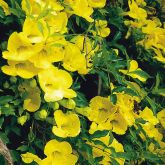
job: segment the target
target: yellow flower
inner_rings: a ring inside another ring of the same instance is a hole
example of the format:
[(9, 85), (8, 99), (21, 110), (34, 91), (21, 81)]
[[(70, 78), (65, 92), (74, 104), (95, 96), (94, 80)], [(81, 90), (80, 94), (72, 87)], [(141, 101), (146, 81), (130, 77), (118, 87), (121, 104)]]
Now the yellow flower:
[(139, 117), (145, 120), (146, 121), (147, 121), (153, 124), (154, 125), (158, 124), (159, 121), (158, 120), (154, 115), (152, 111), (152, 110), (147, 107), (146, 106), (144, 110), (140, 112)]
[(112, 131), (115, 132), (115, 133), (120, 135), (125, 134), (128, 127), (128, 124), (126, 120), (122, 114), (118, 112), (116, 113), (115, 114), (110, 116), (110, 119), (106, 122), (109, 122), (112, 126)]
[(162, 161), (165, 162), (165, 156), (164, 158), (165, 152), (165, 142), (161, 141), (158, 141), (158, 142), (160, 146), (161, 147), (159, 147), (153, 143), (150, 143), (149, 147), (148, 148), (150, 152), (155, 154), (161, 156)]
[[(153, 138), (157, 141), (161, 141), (163, 137), (163, 136), (159, 131), (152, 123), (148, 122), (144, 123), (146, 124), (142, 124), (142, 127), (144, 131), (145, 131), (148, 136), (148, 137)], [(145, 140), (145, 138), (143, 134), (141, 132), (140, 135), (143, 140)]]
[(10, 12), (8, 4), (3, 0), (0, 0), (0, 8), (1, 6), (4, 11), (5, 15), (10, 15)]
[(39, 163), (41, 160), (38, 156), (32, 153), (28, 152), (24, 153), (26, 154), (21, 154), (22, 161), (26, 163), (32, 163), (33, 161), (37, 163)]
[(55, 135), (61, 137), (65, 138), (68, 137), (73, 137), (77, 136), (80, 132), (80, 122), (79, 118), (76, 114), (72, 113), (64, 114), (61, 110), (57, 110), (56, 112), (55, 110), (54, 116), (57, 126), (53, 126), (53, 129), (52, 130)]
[(163, 51), (162, 51), (159, 49), (153, 49), (156, 55), (155, 57), (154, 55), (154, 59), (155, 59), (163, 63), (165, 63), (165, 57), (162, 55), (164, 54)]
[(46, 17), (44, 18), (45, 22), (47, 22), (49, 26), (50, 30), (51, 35), (52, 34), (54, 33), (58, 33), (58, 32), (62, 34), (67, 32), (67, 27), (66, 27), (68, 22), (68, 18), (66, 13), (64, 12), (60, 12), (55, 14), (50, 14)]
[(39, 80), (40, 85), (42, 89), (45, 93), (45, 95), (44, 97), (47, 102), (56, 101), (60, 100), (65, 97), (66, 98), (71, 98), (76, 97), (76, 93), (71, 89), (68, 89), (71, 87), (72, 83), (72, 78), (69, 73), (63, 70), (61, 70), (57, 68), (52, 66), (51, 68), (43, 70), (43, 71), (38, 74)]
[[(36, 17), (40, 14), (42, 9), (41, 10), (41, 5), (35, 0), (27, 0), (29, 1), (25, 0), (22, 0), (22, 5), (21, 3), (22, 7), (22, 10), (25, 11), (26, 15), (29, 15), (27, 16), (32, 15)], [(27, 3), (28, 2), (30, 3)]]
[(68, 43), (65, 48), (65, 53), (63, 63), (63, 67), (68, 70), (74, 72), (74, 71), (78, 71), (79, 74), (86, 74), (86, 60), (84, 55), (82, 54), (81, 54), (80, 50), (75, 44), (69, 43)]
[(24, 33), (20, 32), (22, 33), (19, 33), (15, 32), (11, 34), (8, 41), (8, 45), (7, 49), (8, 51), (3, 52), (3, 58), (10, 60), (17, 61), (23, 61), (27, 60), (37, 52), (40, 50), (40, 46), (36, 45), (32, 45), (30, 41), (24, 34)]
[(48, 36), (48, 29), (45, 21), (41, 19), (39, 20), (32, 18), (34, 19), (27, 17), (24, 22), (23, 27), (23, 34), (29, 39), (31, 43), (38, 43), (42, 42), (46, 40)]
[(165, 129), (165, 109), (161, 110), (161, 111), (157, 113), (157, 117), (163, 128)]
[(95, 24), (96, 30), (98, 35), (102, 37), (107, 37), (110, 33), (110, 28), (107, 27), (107, 21), (105, 20), (96, 20)]
[(38, 74), (41, 70), (35, 67), (34, 66), (31, 62), (25, 61), (26, 62), (21, 62), (9, 61), (8, 59), (8, 64), (10, 65), (6, 65), (1, 68), (1, 69), (5, 74), (13, 76), (17, 76), (17, 75), (25, 79), (28, 79), (33, 77)]
[(108, 98), (106, 98), (99, 96), (95, 96), (97, 97), (92, 98), (90, 102), (91, 112), (90, 110), (89, 117), (88, 115), (89, 120), (94, 121), (97, 123), (103, 123), (108, 119), (110, 115), (114, 114), (116, 112), (116, 108), (115, 107), (110, 101)]
[[(46, 10), (48, 11), (49, 9), (49, 12), (54, 13), (57, 11), (60, 11), (64, 9), (64, 7), (58, 2), (56, 1), (58, 0), (34, 0), (36, 1), (32, 0), (27, 0), (29, 1), (28, 5), (27, 2), (28, 1), (24, 0), (22, 2), (22, 8), (26, 13), (26, 15), (33, 15), (35, 17), (39, 16), (40, 14)], [(46, 9), (44, 8), (47, 7)]]
[(95, 8), (103, 8), (105, 5), (106, 4), (106, 0), (88, 0), (89, 6)]
[(134, 124), (135, 120), (134, 107), (134, 102), (136, 101), (140, 101), (136, 99), (138, 99), (138, 98), (130, 96), (130, 95), (123, 93), (118, 93), (116, 94), (117, 98), (117, 101), (116, 106), (117, 106), (119, 111), (122, 115), (126, 121), (129, 126), (132, 126)]
[(93, 19), (89, 16), (91, 16), (93, 12), (93, 8), (91, 7), (89, 7), (88, 2), (87, 0), (75, 0), (77, 1), (73, 0), (66, 0), (64, 1), (66, 4), (67, 5), (73, 9), (71, 10), (66, 11), (72, 14), (75, 14), (86, 19), (88, 22), (93, 22)]
[(56, 140), (50, 140), (46, 145), (44, 150), (44, 154), (48, 157), (44, 159), (39, 162), (39, 165), (54, 165), (52, 164), (59, 165), (75, 165), (78, 159), (73, 153), (72, 155), (72, 149), (71, 145), (67, 142), (66, 141), (60, 142), (59, 142)]
[(95, 54), (95, 53), (99, 48), (99, 46), (96, 46), (96, 48), (94, 48), (94, 42), (93, 42), (86, 36), (78, 35), (72, 39), (71, 42), (75, 43), (75, 45), (77, 45), (82, 53), (85, 57), (86, 61), (86, 70), (87, 68), (86, 72), (89, 72), (90, 68), (91, 70), (92, 64), (92, 58)]
[(62, 61), (64, 57), (65, 49), (64, 51), (63, 45), (65, 45), (65, 41), (66, 42), (63, 36), (58, 36), (54, 37), (49, 37), (46, 41), (46, 42), (40, 44), (41, 46), (41, 48), (39, 52), (38, 52), (30, 58), (29, 59), (30, 62), (34, 63), (34, 66), (38, 68), (41, 68), (46, 69), (52, 66), (52, 63)]
[(147, 12), (143, 9), (137, 6), (139, 5), (133, 0), (129, 0), (128, 3), (130, 11), (126, 12), (126, 15), (128, 15), (132, 18), (139, 20), (145, 20), (147, 17)]
[(143, 82), (144, 82), (148, 79), (147, 78), (136, 73), (136, 71), (142, 71), (139, 67), (138, 69), (138, 65), (137, 61), (133, 60), (131, 60), (130, 63), (129, 69), (127, 70), (120, 70), (121, 73), (122, 71), (122, 73), (132, 77), (132, 78), (136, 78)]

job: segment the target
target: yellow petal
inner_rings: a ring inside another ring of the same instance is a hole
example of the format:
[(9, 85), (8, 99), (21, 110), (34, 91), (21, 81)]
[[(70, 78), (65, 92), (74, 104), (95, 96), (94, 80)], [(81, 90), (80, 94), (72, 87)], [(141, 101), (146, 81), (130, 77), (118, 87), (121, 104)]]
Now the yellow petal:
[(131, 60), (130, 63), (129, 72), (130, 72), (134, 71), (138, 69), (138, 65), (137, 61), (133, 60)]
[(28, 152), (24, 154), (21, 154), (22, 161), (26, 163), (32, 163), (33, 161), (37, 163), (40, 163), (41, 159), (36, 155), (29, 152)]

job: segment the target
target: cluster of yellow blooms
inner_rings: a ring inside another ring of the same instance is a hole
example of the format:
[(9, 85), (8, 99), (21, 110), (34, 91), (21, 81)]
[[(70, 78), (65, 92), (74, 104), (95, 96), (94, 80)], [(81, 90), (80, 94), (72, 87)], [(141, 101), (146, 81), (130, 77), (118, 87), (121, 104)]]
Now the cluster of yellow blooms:
[[(140, 98), (130, 96), (130, 95), (122, 93), (117, 93), (117, 101), (116, 106), (112, 104), (109, 98), (98, 96), (91, 99), (89, 107), (80, 108), (73, 106), (73, 110), (82, 115), (86, 116), (91, 122), (89, 133), (92, 134), (97, 131), (100, 130), (100, 131), (107, 130), (114, 132), (117, 134), (121, 135), (125, 134), (128, 128), (129, 127), (134, 126), (137, 130), (137, 126), (135, 122), (136, 119), (142, 119), (146, 122), (141, 125), (148, 137), (153, 138), (158, 142), (162, 149), (158, 149), (152, 142), (149, 146), (148, 149), (152, 152), (158, 153), (162, 155), (165, 154), (164, 148), (165, 144), (162, 140), (163, 138), (163, 130), (165, 127), (164, 116), (165, 118), (165, 111), (164, 109), (155, 115), (153, 114), (152, 110), (147, 107), (142, 110), (138, 109), (136, 112), (134, 105), (135, 101), (140, 102)], [(55, 110), (54, 116), (56, 123), (52, 130), (55, 135), (62, 138), (71, 137), (76, 137), (80, 132), (80, 122), (78, 116), (72, 112), (66, 114), (59, 110)], [(68, 160), (64, 159), (62, 155), (66, 153), (60, 147), (56, 149), (56, 145), (68, 144), (68, 148), (70, 148), (69, 143), (65, 142), (59, 142), (55, 140), (46, 143), (45, 150), (49, 150), (49, 154), (45, 151), (46, 158), (42, 160), (35, 155), (31, 153), (22, 154), (22, 159), (27, 163), (34, 161), (42, 165), (43, 162), (47, 164), (54, 161), (55, 163), (57, 160), (59, 165), (61, 161), (66, 161), (71, 162), (70, 157), (75, 157), (70, 164), (74, 164), (78, 158), (76, 152), (74, 156), (71, 154), (72, 150), (70, 149)], [(110, 145), (109, 142), (111, 137), (108, 133), (105, 137), (96, 138), (93, 140), (98, 140), (104, 143), (107, 149), (103, 146), (98, 144), (97, 145), (92, 142), (86, 141), (86, 143), (92, 146), (92, 150), (94, 158), (103, 156), (103, 160), (99, 164), (109, 164), (111, 161), (110, 154), (111, 156), (111, 150), (107, 147), (113, 147), (116, 152), (124, 152), (123, 145), (114, 138)], [(124, 164), (124, 159), (120, 159), (116, 158), (116, 160), (120, 165)], [(145, 141), (146, 139), (144, 134), (140, 133), (140, 137)], [(56, 155), (58, 151), (59, 157), (59, 159), (57, 159)], [(53, 150), (59, 150), (57, 151), (52, 151)], [(50, 145), (48, 144), (53, 143)]]
[[(95, 31), (91, 31), (93, 35), (97, 35), (104, 38), (110, 34), (110, 30), (107, 26), (107, 20), (93, 20), (92, 15), (94, 8), (101, 8), (105, 6), (106, 0), (65, 0), (62, 2), (55, 0), (22, 0), (22, 9), (26, 14), (26, 18), (21, 32), (13, 32), (10, 36), (8, 42), (7, 51), (3, 51), (3, 57), (9, 63), (1, 68), (5, 74), (13, 76), (19, 76), (25, 79), (30, 79), (36, 76), (40, 86), (44, 93), (44, 98), (46, 102), (57, 102), (69, 110), (65, 113), (58, 108), (54, 113), (54, 119), (55, 123), (52, 129), (54, 135), (61, 138), (74, 137), (78, 136), (81, 131), (81, 126), (78, 114), (85, 116), (89, 121), (90, 125), (89, 134), (93, 134), (97, 131), (111, 131), (119, 135), (124, 135), (130, 126), (134, 126), (137, 130), (136, 119), (142, 119), (146, 122), (141, 125), (148, 137), (153, 138), (159, 143), (162, 148), (161, 152), (153, 143), (149, 147), (149, 151), (161, 154), (165, 154), (163, 150), (165, 143), (162, 141), (163, 137), (163, 127), (165, 130), (165, 108), (156, 114), (153, 114), (153, 111), (147, 107), (143, 110), (139, 109), (135, 112), (135, 102), (140, 102), (141, 98), (129, 95), (123, 92), (115, 93), (117, 97), (117, 101), (115, 105), (111, 102), (109, 97), (96, 96), (90, 100), (89, 106), (81, 108), (76, 107), (76, 103), (72, 100), (77, 94), (71, 87), (73, 83), (72, 75), (68, 72), (78, 72), (78, 74), (87, 74), (92, 66), (91, 59), (99, 48), (96, 46), (94, 49), (94, 42), (85, 35), (78, 35), (67, 41), (64, 35), (68, 33), (67, 25), (69, 17), (74, 14), (85, 19), (89, 22), (95, 22)], [(142, 8), (147, 4), (142, 0), (129, 0), (129, 11), (123, 14), (131, 16), (135, 21), (125, 21), (125, 24), (135, 28), (141, 28), (146, 35), (145, 39), (138, 43), (144, 45), (146, 49), (152, 49), (155, 53), (155, 58), (161, 62), (165, 62), (163, 55), (165, 51), (165, 31), (157, 17), (152, 20), (147, 19), (147, 12)], [(40, 165), (74, 165), (78, 160), (78, 153), (72, 149), (71, 145), (66, 141), (59, 141), (54, 139), (47, 142), (44, 149), (44, 153), (46, 158), (42, 159), (36, 155), (28, 152), (22, 155), (22, 160), (26, 163), (30, 163), (34, 161)], [(41, 92), (35, 79), (25, 81), (25, 82), (19, 85), (18, 89), (23, 96), (26, 91), (26, 96), (22, 108), (30, 112), (35, 112), (40, 108), (41, 100)], [(86, 144), (91, 145), (94, 158), (103, 157), (100, 164), (107, 165), (111, 163), (111, 152), (110, 147), (114, 148), (116, 152), (124, 152), (123, 145), (114, 138), (111, 144), (108, 144), (111, 138), (109, 133), (104, 137), (94, 139), (102, 142), (107, 148), (107, 149), (102, 146), (86, 140)], [(120, 70), (122, 73), (145, 82), (146, 78), (140, 76), (133, 71), (142, 71), (135, 60), (131, 60), (129, 70)], [(3, 8), (6, 15), (10, 14), (7, 5), (4, 1), (0, 0), (0, 4)], [(22, 116), (19, 121), (23, 126), (23, 121), (27, 120), (27, 116)], [(115, 159), (120, 165), (124, 164), (125, 159)], [(41, 115), (44, 119), (48, 114), (43, 110)], [(140, 137), (145, 141), (145, 137), (141, 132)], [(64, 68), (59, 70), (60, 64)], [(69, 102), (72, 104), (67, 104)]]
[[(100, 3), (91, 0), (80, 1), (64, 1), (65, 9), (59, 2), (50, 0), (48, 1), (30, 1), (22, 0), (22, 8), (27, 15), (23, 25), (22, 32), (13, 32), (8, 40), (8, 44), (7, 51), (3, 52), (3, 58), (8, 59), (8, 65), (2, 67), (2, 71), (6, 74), (13, 76), (19, 76), (25, 79), (31, 78), (38, 75), (39, 82), (42, 89), (45, 93), (45, 99), (47, 102), (60, 100), (64, 98), (72, 98), (76, 96), (76, 93), (70, 88), (72, 84), (72, 78), (68, 72), (59, 68), (54, 66), (53, 63), (62, 62), (62, 66), (67, 70), (73, 72), (77, 71), (80, 74), (87, 74), (91, 65), (90, 64), (91, 57), (94, 53), (93, 43), (88, 37), (81, 35), (76, 36), (70, 41), (66, 41), (66, 40), (63, 34), (67, 32), (67, 26), (68, 18), (71, 14), (75, 14), (84, 18), (89, 22), (95, 21), (90, 17), (95, 7), (102, 7), (105, 5), (105, 1), (100, 1)], [(101, 20), (96, 20), (96, 29), (98, 29), (98, 35), (105, 37), (110, 34), (110, 29), (106, 27), (108, 22)], [(104, 32), (100, 31), (101, 29), (105, 29)]]
[[(165, 56), (164, 58), (165, 50), (165, 24), (163, 25), (157, 17), (148, 18), (149, 12), (148, 12), (144, 9), (146, 5), (146, 2), (143, 0), (129, 0), (128, 2), (130, 11), (124, 13), (124, 15), (127, 15), (135, 20), (126, 20), (125, 23), (126, 25), (131, 27), (134, 28), (139, 28), (145, 34), (145, 38), (139, 42), (138, 43), (138, 44), (143, 45), (146, 49), (150, 49), (154, 51), (155, 55), (154, 58), (163, 63), (165, 63)], [(129, 34), (129, 31), (128, 32)]]

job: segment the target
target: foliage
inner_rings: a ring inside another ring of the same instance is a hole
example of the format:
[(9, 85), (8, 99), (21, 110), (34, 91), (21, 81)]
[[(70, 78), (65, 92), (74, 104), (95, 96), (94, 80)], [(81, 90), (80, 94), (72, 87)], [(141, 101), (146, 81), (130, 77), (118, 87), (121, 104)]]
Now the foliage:
[[(45, 0), (9, 0), (5, 1), (0, 0), (0, 48), (1, 52), (0, 61), (0, 132), (0, 137), (10, 150), (14, 164), (46, 165), (51, 164), (62, 165), (87, 164), (96, 165), (101, 164), (105, 165), (140, 164), (165, 164), (165, 145), (164, 139), (165, 117), (165, 87), (163, 83), (165, 79), (164, 70), (165, 56), (165, 18), (164, 13), (165, 5), (163, 0), (125, 0)], [(0, 157), (0, 164), (4, 164), (3, 157)]]

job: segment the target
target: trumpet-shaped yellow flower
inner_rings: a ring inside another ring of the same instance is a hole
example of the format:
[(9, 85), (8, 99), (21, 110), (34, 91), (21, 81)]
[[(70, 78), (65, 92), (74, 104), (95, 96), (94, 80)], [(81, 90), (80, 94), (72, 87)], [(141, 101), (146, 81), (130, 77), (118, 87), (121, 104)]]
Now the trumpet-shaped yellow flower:
[(107, 122), (111, 123), (109, 124), (112, 125), (112, 131), (115, 132), (115, 133), (120, 135), (125, 134), (128, 127), (128, 124), (126, 120), (122, 114), (118, 112), (110, 116), (110, 118)]
[(65, 164), (70, 165), (75, 165), (78, 159), (73, 153), (72, 155), (72, 148), (70, 144), (69, 143), (65, 141), (61, 142), (59, 142), (56, 140), (50, 140), (46, 145), (44, 150), (44, 154), (48, 157), (44, 159), (39, 162), (39, 165), (67, 165)]
[(128, 3), (130, 11), (129, 10), (126, 14), (130, 16), (132, 18), (139, 20), (145, 20), (147, 17), (147, 12), (143, 9), (137, 6), (139, 5), (133, 0), (129, 0)]
[(44, 19), (48, 24), (50, 29), (50, 33), (52, 34), (54, 33), (58, 33), (58, 32), (62, 34), (67, 32), (67, 28), (68, 18), (66, 13), (64, 12), (60, 12), (55, 14), (50, 14), (46, 17)]
[(52, 66), (51, 68), (43, 70), (43, 71), (39, 73), (39, 82), (42, 89), (45, 93), (45, 95), (44, 97), (47, 102), (53, 101), (57, 101), (60, 100), (65, 97), (66, 98), (71, 98), (76, 97), (76, 93), (71, 89), (68, 89), (71, 87), (72, 83), (72, 78), (69, 73), (63, 70), (61, 70), (57, 68)]
[(72, 155), (72, 148), (70, 144), (68, 142), (64, 141), (60, 142), (54, 139), (55, 140), (51, 140), (45, 145), (44, 152), (45, 156), (46, 154), (46, 158), (41, 160), (37, 155), (28, 152), (26, 153), (21, 155), (23, 162), (28, 163), (32, 163), (33, 161), (37, 163), (39, 165), (71, 165), (75, 165), (78, 159), (73, 153)]
[(93, 8), (88, 5), (88, 1), (86, 0), (75, 0), (77, 1), (73, 0), (65, 0), (65, 4), (72, 8), (72, 10), (68, 10), (69, 13), (78, 15), (79, 16), (84, 18), (89, 22), (93, 22), (93, 18), (92, 20), (91, 16), (93, 12)]
[[(52, 13), (56, 13), (56, 11), (60, 11), (64, 9), (64, 7), (56, 0), (31, 0), (25, 1), (27, 0), (22, 0), (22, 9), (25, 11), (26, 15), (31, 15), (35, 17), (37, 17), (43, 12), (46, 10)], [(46, 9), (44, 8), (47, 7)]]
[(27, 0), (29, 1), (25, 0), (22, 0), (22, 5), (21, 3), (22, 7), (22, 10), (25, 11), (26, 15), (29, 15), (27, 16), (32, 15), (35, 17), (36, 17), (40, 14), (42, 9), (41, 10), (41, 5), (36, 1), (38, 0)]
[(38, 20), (33, 18), (34, 19), (30, 18), (26, 18), (23, 25), (23, 32), (25, 36), (29, 39), (31, 43), (37, 43), (44, 42), (47, 38), (49, 34), (49, 33), (46, 23), (43, 19)]
[(161, 110), (161, 111), (157, 113), (157, 117), (163, 128), (165, 129), (165, 109)]
[(66, 42), (63, 36), (53, 36), (55, 37), (50, 37), (44, 42), (40, 44), (42, 45), (40, 51), (34, 55), (28, 60), (33, 63), (37, 68), (41, 68), (46, 69), (50, 67), (51, 67), (52, 63), (61, 61), (63, 60), (65, 51), (63, 47), (64, 46)]
[(124, 93), (118, 93), (116, 94), (117, 98), (117, 101), (116, 106), (118, 106), (119, 111), (127, 122), (128, 125), (131, 126), (133, 125), (135, 121), (134, 106), (134, 102), (137, 101), (137, 98), (136, 98)]
[(75, 43), (79, 48), (84, 55), (86, 59), (86, 67), (87, 71), (85, 72), (89, 72), (90, 68), (91, 70), (92, 64), (92, 58), (95, 54), (95, 53), (98, 49), (99, 48), (97, 45), (95, 49), (94, 47), (94, 43), (86, 36), (79, 35), (75, 37), (71, 40), (71, 41)]
[(158, 120), (154, 115), (152, 111), (152, 110), (147, 107), (146, 106), (144, 110), (140, 112), (139, 117), (145, 120), (146, 121), (147, 121), (153, 124), (154, 125), (158, 124), (159, 121)]
[(118, 107), (113, 105), (108, 98), (100, 97), (102, 96), (95, 96), (90, 102), (90, 108), (91, 108), (87, 114), (88, 119), (91, 121), (93, 121), (90, 127), (89, 133), (91, 134), (98, 130), (111, 130), (116, 133), (119, 134), (123, 134), (126, 132), (128, 125), (128, 124), (126, 120), (122, 114), (118, 111)]
[(69, 43), (68, 43), (65, 48), (65, 53), (63, 63), (63, 67), (68, 70), (74, 72), (74, 71), (78, 71), (79, 74), (86, 74), (87, 71), (86, 66), (86, 60), (84, 55), (82, 54), (81, 54), (80, 50), (75, 44)]
[(122, 73), (132, 77), (132, 78), (136, 78), (143, 82), (144, 82), (148, 79), (147, 78), (140, 75), (135, 72), (134, 74), (134, 71), (142, 71), (139, 67), (138, 69), (138, 65), (137, 61), (133, 60), (131, 60), (130, 63), (129, 69), (127, 70), (120, 70), (121, 73), (122, 71)]
[(115, 113), (116, 111), (116, 107), (112, 104), (108, 98), (106, 98), (99, 96), (95, 96), (97, 97), (92, 98), (90, 102), (91, 111), (89, 113), (89, 117), (88, 115), (89, 120), (93, 121), (97, 123), (104, 123), (110, 116), (111, 115)]
[[(148, 137), (153, 138), (157, 141), (161, 141), (163, 137), (163, 135), (159, 132), (158, 128), (155, 127), (152, 123), (148, 122), (144, 123), (146, 124), (142, 124), (142, 127), (144, 131), (145, 131), (148, 136)], [(145, 138), (143, 134), (141, 132), (140, 135), (143, 140), (145, 140)]]
[(105, 20), (96, 20), (95, 24), (96, 30), (98, 35), (102, 37), (107, 37), (110, 33), (110, 28), (107, 27), (107, 21)]
[(88, 0), (89, 6), (95, 8), (103, 8), (105, 5), (106, 4), (106, 0)]
[(37, 52), (40, 50), (40, 46), (36, 45), (32, 45), (30, 41), (24, 34), (24, 33), (20, 32), (22, 33), (13, 32), (15, 33), (12, 33), (10, 37), (9, 37), (7, 50), (9, 50), (4, 52), (3, 53), (3, 58), (14, 61), (23, 61), (27, 60)]
[(10, 15), (10, 12), (8, 4), (3, 0), (0, 0), (0, 8), (1, 6), (4, 11), (5, 15)]
[(61, 137), (65, 138), (68, 137), (73, 137), (77, 136), (80, 132), (80, 122), (79, 118), (76, 114), (72, 113), (64, 114), (61, 110), (57, 110), (56, 112), (55, 110), (54, 116), (57, 126), (53, 126), (53, 129), (52, 130), (55, 135)]
[(28, 61), (22, 62), (8, 61), (8, 64), (10, 65), (6, 65), (1, 68), (1, 69), (5, 74), (13, 76), (17, 76), (17, 75), (23, 78), (28, 79), (33, 77), (38, 74), (41, 70), (35, 67), (32, 63)]

